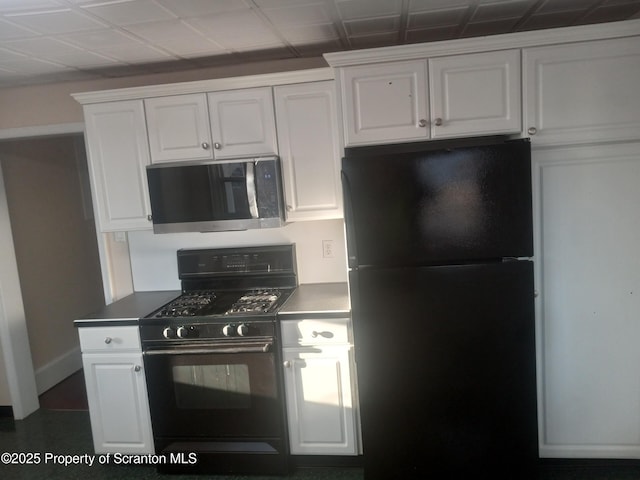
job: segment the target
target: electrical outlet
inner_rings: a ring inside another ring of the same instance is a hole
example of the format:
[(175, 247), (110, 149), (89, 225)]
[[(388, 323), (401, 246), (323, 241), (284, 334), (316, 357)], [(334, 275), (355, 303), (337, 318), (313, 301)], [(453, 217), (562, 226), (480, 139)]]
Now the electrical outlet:
[(323, 253), (323, 258), (334, 258), (334, 241), (332, 240), (324, 240), (322, 241)]

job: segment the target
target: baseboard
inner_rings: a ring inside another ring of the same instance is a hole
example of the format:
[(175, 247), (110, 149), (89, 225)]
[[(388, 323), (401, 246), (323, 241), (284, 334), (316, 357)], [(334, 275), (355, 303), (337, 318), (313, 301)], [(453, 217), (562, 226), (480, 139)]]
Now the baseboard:
[(75, 372), (82, 368), (82, 360), (80, 347), (77, 347), (58, 357), (35, 371), (35, 378), (37, 391), (38, 395), (42, 394)]

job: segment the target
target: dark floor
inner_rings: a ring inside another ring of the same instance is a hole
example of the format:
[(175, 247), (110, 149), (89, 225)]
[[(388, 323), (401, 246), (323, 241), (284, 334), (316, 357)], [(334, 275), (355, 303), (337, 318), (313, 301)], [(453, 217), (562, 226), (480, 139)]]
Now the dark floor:
[[(98, 456), (93, 454), (93, 449), (88, 411), (74, 408), (82, 404), (83, 389), (78, 389), (77, 379), (72, 379), (49, 392), (46, 408), (42, 408), (24, 420), (18, 421), (5, 417), (0, 417), (0, 480), (22, 479), (27, 480), (87, 479), (96, 480), (158, 479), (167, 480), (284, 480), (364, 480), (364, 474), (361, 468), (295, 468), (288, 477), (258, 476), (223, 476), (167, 475), (158, 473), (153, 465), (100, 465), (97, 460)], [(640, 463), (596, 461), (586, 462), (561, 462), (545, 460), (537, 476), (537, 480), (640, 480)], [(85, 464), (65, 466), (44, 458), (46, 453), (58, 455), (76, 455), (96, 459), (92, 466)], [(22, 465), (7, 464), (6, 457), (8, 452), (12, 461), (17, 461)], [(459, 480), (452, 478), (434, 478), (429, 480)], [(24, 464), (30, 459), (33, 464)], [(472, 475), (466, 480), (475, 480)], [(75, 390), (75, 394), (70, 394), (69, 390)]]

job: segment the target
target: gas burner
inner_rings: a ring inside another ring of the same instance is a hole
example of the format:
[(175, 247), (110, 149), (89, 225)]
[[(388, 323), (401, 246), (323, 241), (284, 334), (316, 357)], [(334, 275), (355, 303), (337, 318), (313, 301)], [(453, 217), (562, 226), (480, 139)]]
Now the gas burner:
[(276, 302), (281, 295), (280, 291), (276, 289), (256, 289), (244, 294), (232, 305), (230, 309), (224, 313), (228, 314), (257, 313), (267, 313)]
[(212, 291), (193, 291), (183, 293), (182, 295), (168, 304), (154, 315), (158, 318), (171, 317), (183, 317), (196, 316), (203, 310), (213, 304), (216, 298), (216, 294)]

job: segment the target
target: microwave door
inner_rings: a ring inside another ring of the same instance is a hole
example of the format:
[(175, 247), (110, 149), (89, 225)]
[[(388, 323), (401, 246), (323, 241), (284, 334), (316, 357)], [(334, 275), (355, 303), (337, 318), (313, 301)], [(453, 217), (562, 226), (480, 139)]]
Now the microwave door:
[[(210, 203), (214, 218), (221, 220), (248, 219), (253, 217), (251, 210), (248, 192), (250, 180), (249, 175), (245, 168), (246, 163), (227, 163), (229, 164), (209, 165), (209, 180), (212, 188), (210, 190), (211, 194)], [(255, 191), (253, 180), (251, 178), (251, 188)]]

